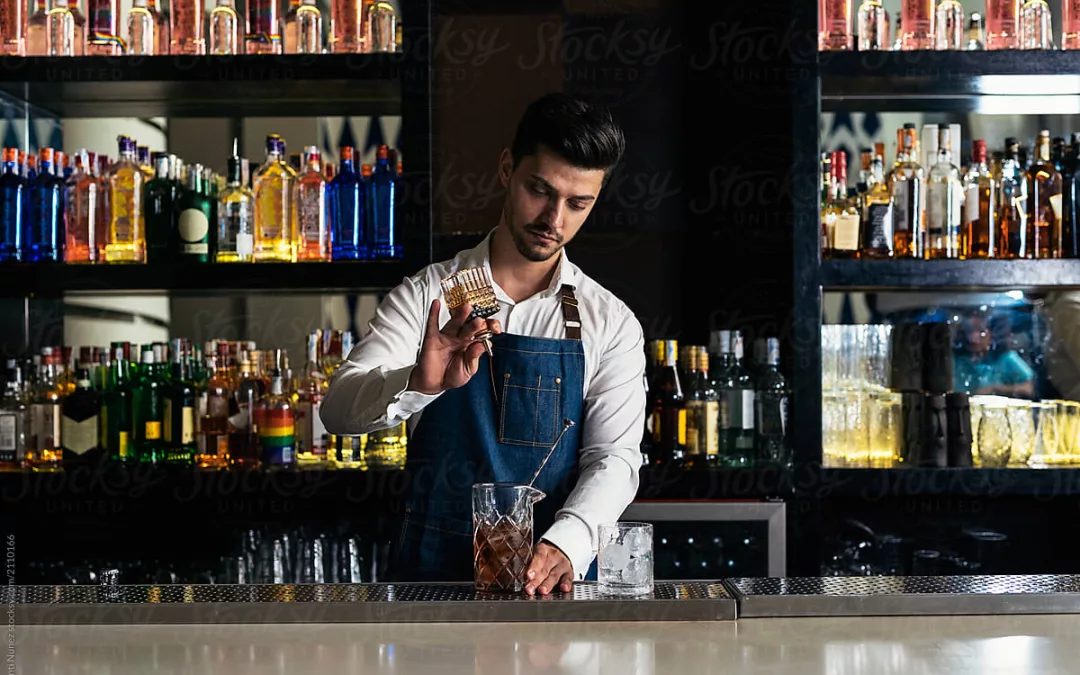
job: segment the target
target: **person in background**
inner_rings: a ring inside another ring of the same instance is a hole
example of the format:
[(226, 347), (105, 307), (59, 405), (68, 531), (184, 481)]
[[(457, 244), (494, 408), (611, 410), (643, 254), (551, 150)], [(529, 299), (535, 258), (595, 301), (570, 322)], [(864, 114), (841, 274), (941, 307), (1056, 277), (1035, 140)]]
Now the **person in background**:
[(966, 317), (961, 326), (961, 344), (954, 356), (954, 390), (977, 395), (996, 395), (1012, 397), (1033, 398), (1035, 373), (1029, 364), (1013, 349), (1007, 345), (1003, 335), (995, 335), (990, 325), (989, 317), (983, 312), (976, 312)]

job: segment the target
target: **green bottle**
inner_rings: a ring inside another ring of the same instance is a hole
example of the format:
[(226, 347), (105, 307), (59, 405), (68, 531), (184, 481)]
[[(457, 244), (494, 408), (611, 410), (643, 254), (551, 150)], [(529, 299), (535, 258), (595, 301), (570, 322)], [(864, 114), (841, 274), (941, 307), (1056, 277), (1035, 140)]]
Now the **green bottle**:
[(177, 252), (179, 260), (187, 262), (210, 262), (210, 225), (213, 212), (213, 203), (204, 180), (203, 165), (195, 164), (189, 167), (187, 185), (180, 198), (177, 221), (178, 248)]
[(113, 342), (110, 347), (113, 355), (103, 396), (103, 403), (99, 422), (100, 444), (109, 458), (115, 461), (132, 462), (136, 460), (132, 426), (132, 409), (133, 391), (123, 343)]
[(196, 449), (196, 392), (192, 383), (189, 369), (189, 362), (184, 359), (186, 355), (183, 348), (183, 340), (177, 339), (172, 342), (171, 364), (172, 374), (165, 401), (164, 428), (166, 451), (166, 462), (172, 465), (189, 467), (193, 466)]
[(135, 443), (138, 460), (145, 463), (161, 463), (165, 458), (165, 445), (163, 436), (165, 387), (157, 367), (155, 349), (150, 345), (144, 345), (138, 375), (134, 384), (132, 406)]
[(170, 173), (170, 156), (166, 153), (157, 152), (152, 154), (155, 171), (155, 176), (145, 184), (145, 218), (147, 257), (147, 263), (155, 264), (170, 260), (172, 256), (170, 242), (174, 228), (174, 188)]

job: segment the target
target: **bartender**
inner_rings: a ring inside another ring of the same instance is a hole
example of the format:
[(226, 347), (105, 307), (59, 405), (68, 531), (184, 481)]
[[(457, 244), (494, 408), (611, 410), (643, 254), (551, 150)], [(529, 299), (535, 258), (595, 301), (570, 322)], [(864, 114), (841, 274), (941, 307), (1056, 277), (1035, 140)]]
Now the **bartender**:
[[(527, 573), (526, 592), (531, 595), (571, 590), (574, 581), (584, 579), (597, 553), (598, 524), (617, 521), (637, 493), (645, 403), (643, 330), (630, 308), (571, 262), (564, 249), (586, 220), (625, 148), (624, 134), (607, 109), (558, 93), (541, 97), (526, 108), (511, 144), (498, 158), (498, 174), (507, 193), (498, 223), (480, 244), (448, 261), (429, 265), (391, 291), (379, 306), (367, 334), (333, 375), (320, 412), (328, 433), (356, 436), (407, 422), (409, 490), (396, 521), (388, 574), (395, 581), (465, 581), (473, 578), (471, 485), (496, 481), (527, 483), (569, 419), (572, 423), (534, 484), (548, 496), (536, 504), (534, 532), (539, 535)], [(477, 267), (487, 269), (500, 307), (497, 315), (470, 320), (468, 302), (451, 313), (441, 302), (440, 282), (458, 270)], [(483, 330), (492, 331), (491, 354), (474, 337)]]

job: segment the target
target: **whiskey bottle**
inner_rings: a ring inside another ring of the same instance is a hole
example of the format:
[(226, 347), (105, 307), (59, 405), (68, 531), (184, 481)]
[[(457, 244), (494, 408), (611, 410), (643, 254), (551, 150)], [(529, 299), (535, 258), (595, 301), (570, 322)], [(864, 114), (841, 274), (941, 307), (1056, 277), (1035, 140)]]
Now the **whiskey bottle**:
[(695, 468), (715, 466), (718, 460), (719, 446), (719, 396), (709, 376), (709, 356), (705, 347), (692, 347), (694, 376), (687, 392), (687, 437), (685, 463), (688, 467)]
[(1006, 139), (1006, 147), (1003, 158), (1000, 183), (999, 213), (1004, 240), (1002, 250), (1005, 257), (1012, 258), (1034, 258), (1034, 250), (1028, 215), (1028, 175), (1021, 165), (1019, 155), (1019, 140), (1011, 137)]
[(80, 364), (77, 373), (75, 390), (68, 396), (64, 398), (61, 407), (61, 435), (63, 450), (63, 462), (65, 466), (97, 464), (104, 460), (103, 451), (100, 446), (99, 417), (101, 407), (98, 394), (92, 390), (90, 372), (86, 364)]
[(242, 468), (256, 468), (260, 462), (259, 445), (256, 421), (253, 415), (256, 403), (266, 392), (266, 385), (257, 372), (257, 363), (260, 357), (260, 351), (250, 351), (241, 359), (239, 377), (234, 393), (236, 403), (235, 410), (231, 407), (229, 421), (235, 432), (230, 435), (230, 456), (233, 463)]
[(60, 469), (63, 450), (61, 433), (61, 402), (63, 398), (63, 392), (57, 376), (59, 358), (51, 347), (43, 347), (41, 351), (41, 367), (39, 371), (39, 379), (35, 386), (30, 408), (30, 427), (27, 444), (27, 466), (36, 471), (54, 471)]
[(195, 460), (200, 468), (220, 469), (228, 466), (230, 459), (230, 435), (235, 431), (230, 422), (230, 409), (236, 406), (229, 369), (229, 344), (218, 344), (216, 357), (210, 357), (212, 372), (206, 388), (206, 410), (200, 421), (200, 433), (203, 438), (201, 443), (202, 453)]
[(17, 359), (7, 359), (6, 366), (5, 388), (0, 403), (0, 471), (15, 471), (21, 468), (26, 459), (26, 435), (29, 415), (23, 381), (22, 370)]
[(254, 195), (254, 219), (255, 223), (254, 242), (254, 261), (258, 261), (295, 262), (295, 240), (296, 218), (293, 189), (298, 175), (285, 160), (285, 141), (278, 135), (268, 135), (266, 145), (267, 161), (253, 175)]
[(883, 156), (883, 143), (880, 153), (876, 153), (872, 161), (872, 165), (869, 188), (864, 198), (862, 220), (861, 255), (866, 258), (892, 258), (894, 245), (893, 202), (888, 185), (884, 179)]
[(649, 461), (654, 465), (661, 465), (681, 463), (685, 455), (687, 432), (687, 413), (684, 397), (677, 370), (678, 356), (678, 345), (676, 340), (665, 340), (663, 364), (660, 368), (650, 387), (652, 434), (652, 456)]
[(136, 142), (128, 136), (119, 136), (118, 141), (120, 157), (108, 170), (105, 176), (106, 190), (106, 214), (108, 226), (105, 248), (105, 258), (107, 263), (145, 263), (145, 227), (143, 199), (144, 195), (144, 174), (135, 161)]
[(952, 162), (950, 139), (950, 128), (946, 125), (941, 125), (938, 132), (938, 142), (937, 161), (931, 169), (927, 187), (927, 221), (925, 253), (927, 259), (960, 258), (959, 239), (963, 194), (959, 170)]
[(964, 177), (964, 189), (963, 225), (961, 236), (961, 248), (964, 258), (970, 259), (987, 258), (994, 258), (998, 256), (997, 242), (999, 229), (998, 208), (998, 182), (991, 172), (987, 164), (987, 149), (985, 140), (974, 140), (972, 151), (972, 163)]
[(894, 241), (894, 256), (898, 258), (923, 258), (923, 212), (922, 208), (925, 173), (923, 167), (918, 163), (916, 142), (917, 132), (915, 125), (907, 123), (898, 135), (898, 156), (896, 165), (889, 175), (889, 190), (893, 197)]
[(1050, 131), (1043, 130), (1039, 134), (1036, 146), (1035, 161), (1029, 169), (1030, 187), (1028, 210), (1031, 226), (1029, 230), (1032, 234), (1032, 245), (1035, 257), (1041, 259), (1060, 258), (1062, 249), (1062, 234), (1061, 219), (1063, 211), (1062, 203), (1063, 177), (1050, 159)]

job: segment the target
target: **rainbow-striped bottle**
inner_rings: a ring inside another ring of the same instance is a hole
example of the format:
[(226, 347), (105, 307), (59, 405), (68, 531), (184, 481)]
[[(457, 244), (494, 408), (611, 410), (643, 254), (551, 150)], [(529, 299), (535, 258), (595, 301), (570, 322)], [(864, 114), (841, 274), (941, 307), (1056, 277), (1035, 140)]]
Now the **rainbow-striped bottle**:
[(284, 391), (284, 379), (280, 368), (273, 368), (269, 393), (258, 399), (255, 412), (255, 419), (261, 451), (261, 462), (264, 469), (281, 469), (292, 468), (296, 461), (295, 413), (290, 398)]

